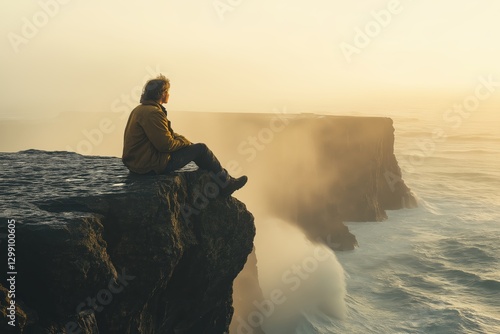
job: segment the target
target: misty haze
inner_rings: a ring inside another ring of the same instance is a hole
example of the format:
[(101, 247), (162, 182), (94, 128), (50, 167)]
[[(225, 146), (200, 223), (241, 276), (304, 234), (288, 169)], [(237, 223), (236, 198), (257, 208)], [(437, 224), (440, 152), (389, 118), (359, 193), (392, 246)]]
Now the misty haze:
[[(3, 39), (0, 126), (1, 225), (0, 324), (1, 333), (184, 333), (188, 334), (473, 333), (500, 333), (500, 245), (499, 147), (500, 141), (500, 48), (493, 32), (499, 31), (498, 2), (377, 0), (349, 3), (338, 1), (200, 1), (190, 2), (154, 1), (146, 3), (113, 0), (98, 4), (74, 0), (42, 0), (31, 3), (5, 3), (0, 6)], [(164, 171), (134, 172), (124, 158), (128, 126), (136, 109), (160, 114), (162, 123), (136, 123), (154, 154), (169, 158)], [(168, 170), (174, 153), (198, 143), (206, 144), (224, 168), (222, 175), (193, 162), (175, 171)], [(147, 81), (164, 74), (170, 82), (152, 101), (148, 96)], [(151, 134), (160, 127), (160, 141), (177, 140), (183, 147), (159, 150)]]

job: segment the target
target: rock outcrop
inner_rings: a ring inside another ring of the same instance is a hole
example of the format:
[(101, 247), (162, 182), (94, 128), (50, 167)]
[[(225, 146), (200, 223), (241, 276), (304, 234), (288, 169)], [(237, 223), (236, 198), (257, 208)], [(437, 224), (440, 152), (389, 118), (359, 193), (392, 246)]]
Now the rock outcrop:
[[(6, 231), (7, 220), (15, 220), (15, 251), (17, 327), (7, 326), (6, 271), (2, 270), (0, 293), (0, 332), (54, 333), (227, 333), (232, 315), (232, 284), (252, 250), (255, 228), (252, 215), (241, 202), (233, 198), (214, 198), (208, 190), (215, 184), (208, 174), (200, 171), (190, 171), (167, 176), (131, 176), (118, 158), (86, 156), (64, 152), (47, 152), (31, 150), (17, 153), (1, 153), (0, 190), (3, 198), (0, 208), (1, 232)], [(0, 247), (6, 247), (6, 235), (2, 235)], [(7, 263), (6, 254), (2, 249), (2, 263)]]
[[(381, 221), (387, 219), (386, 210), (392, 210), (417, 207), (417, 203), (414, 196), (403, 180), (400, 167), (394, 154), (394, 129), (392, 120), (388, 118), (372, 117), (346, 117), (305, 115), (291, 120), (283, 135), (289, 134), (286, 140), (277, 141), (273, 149), (275, 153), (286, 152), (302, 161), (294, 166), (287, 166), (287, 158), (281, 153), (284, 158), (273, 161), (274, 167), (285, 172), (275, 174), (273, 181), (266, 189), (266, 195), (276, 199), (269, 207), (270, 211), (300, 226), (311, 240), (323, 242), (335, 250), (351, 250), (357, 243), (355, 236), (350, 233), (343, 222)], [(298, 182), (290, 182), (295, 178)], [(303, 129), (309, 129), (304, 134)]]

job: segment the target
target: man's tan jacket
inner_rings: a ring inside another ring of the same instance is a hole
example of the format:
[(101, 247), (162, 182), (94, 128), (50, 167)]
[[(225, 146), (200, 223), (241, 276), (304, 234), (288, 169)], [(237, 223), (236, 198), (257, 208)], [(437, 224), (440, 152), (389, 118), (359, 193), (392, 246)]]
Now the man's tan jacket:
[(158, 174), (164, 171), (170, 159), (170, 153), (187, 146), (191, 144), (186, 138), (173, 132), (164, 107), (155, 101), (144, 101), (131, 112), (126, 127), (124, 135), (124, 144), (122, 160), (129, 170), (136, 173), (143, 174), (153, 171)]

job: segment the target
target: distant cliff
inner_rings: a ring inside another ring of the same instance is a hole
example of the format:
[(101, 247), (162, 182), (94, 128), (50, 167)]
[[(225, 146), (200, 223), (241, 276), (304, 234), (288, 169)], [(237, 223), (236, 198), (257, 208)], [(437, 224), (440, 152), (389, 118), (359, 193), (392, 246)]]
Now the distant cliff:
[[(207, 191), (213, 184), (209, 176), (199, 171), (166, 176), (131, 177), (118, 158), (83, 156), (72, 153), (58, 152), (27, 151), (13, 154), (0, 153), (2, 168), (0, 173), (2, 200), (0, 211), (2, 234), (9, 218), (16, 220), (16, 280), (17, 332), (36, 333), (226, 333), (232, 316), (232, 282), (242, 269), (252, 249), (255, 232), (253, 217), (242, 203), (233, 198), (213, 199)], [(2, 270), (0, 294), (0, 332), (8, 333), (13, 330), (7, 324), (6, 271)], [(2, 249), (2, 263), (7, 263), (6, 254)], [(4, 237), (0, 246), (6, 247)]]
[(251, 176), (249, 184), (245, 189), (259, 194), (259, 208), (272, 215), (279, 217), (299, 226), (311, 240), (327, 243), (334, 250), (352, 250), (357, 243), (355, 236), (350, 233), (344, 222), (382, 221), (387, 218), (386, 210), (392, 210), (417, 207), (417, 201), (404, 180), (394, 152), (395, 131), (392, 119), (383, 117), (359, 117), (306, 114), (288, 114), (278, 112), (271, 114), (191, 114), (190, 118), (177, 126), (181, 129), (190, 129), (190, 124), (205, 124), (202, 133), (204, 138), (209, 138), (223, 155), (228, 167)]
[[(275, 199), (269, 207), (270, 211), (300, 226), (311, 240), (322, 241), (335, 250), (350, 250), (357, 244), (355, 237), (348, 230), (342, 222), (381, 221), (387, 219), (386, 210), (392, 210), (417, 207), (417, 201), (405, 183), (394, 152), (394, 127), (391, 119), (378, 117), (350, 117), (304, 115), (291, 119), (283, 134), (286, 140), (277, 141), (272, 149), (283, 158), (273, 160), (273, 165), (260, 168), (276, 168), (283, 171), (274, 175), (273, 182), (268, 184), (265, 194)], [(288, 163), (289, 160), (301, 161), (293, 166)], [(287, 136), (285, 131), (292, 135)]]

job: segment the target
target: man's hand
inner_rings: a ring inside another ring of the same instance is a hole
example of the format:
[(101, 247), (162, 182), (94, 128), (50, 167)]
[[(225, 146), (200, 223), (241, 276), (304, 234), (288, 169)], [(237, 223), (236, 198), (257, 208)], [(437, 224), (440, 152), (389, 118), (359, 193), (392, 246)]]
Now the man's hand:
[(179, 140), (188, 145), (190, 145), (193, 143), (191, 142), (186, 138), (182, 135), (180, 135), (176, 133), (175, 132), (174, 137), (175, 139)]

